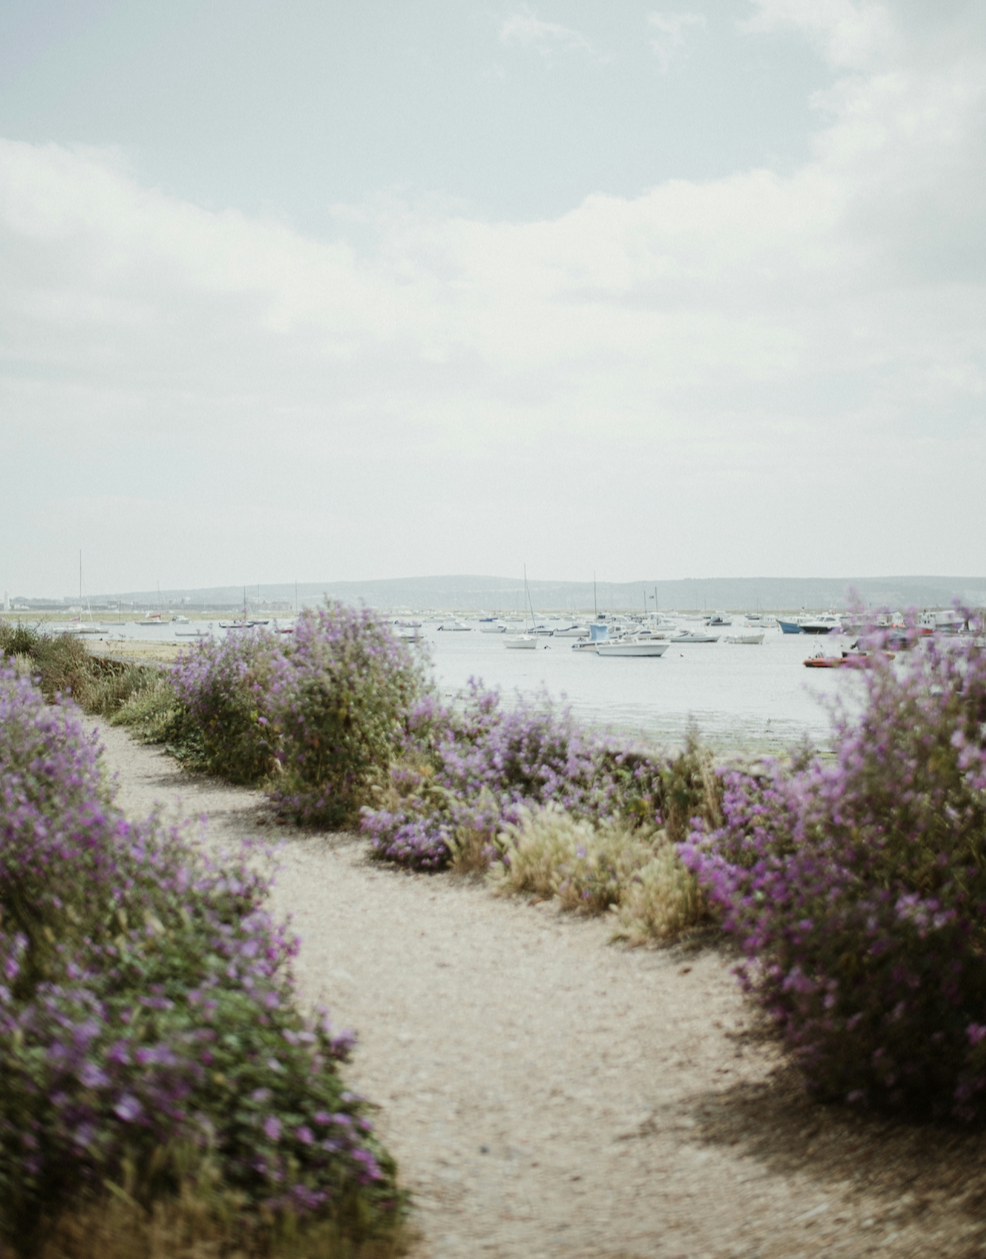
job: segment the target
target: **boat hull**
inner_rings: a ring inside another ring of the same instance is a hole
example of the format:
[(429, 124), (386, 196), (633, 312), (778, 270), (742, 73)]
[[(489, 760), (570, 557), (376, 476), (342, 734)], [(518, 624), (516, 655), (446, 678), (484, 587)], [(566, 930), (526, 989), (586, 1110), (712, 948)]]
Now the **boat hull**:
[(661, 657), (667, 649), (669, 644), (662, 641), (647, 640), (649, 641), (599, 643), (596, 648), (596, 655), (607, 657)]

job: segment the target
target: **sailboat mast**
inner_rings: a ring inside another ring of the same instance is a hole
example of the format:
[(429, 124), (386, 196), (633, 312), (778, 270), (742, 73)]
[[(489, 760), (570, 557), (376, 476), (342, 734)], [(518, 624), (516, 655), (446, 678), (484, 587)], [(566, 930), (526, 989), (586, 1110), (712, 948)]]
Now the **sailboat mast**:
[(597, 594), (596, 587), (596, 574), (594, 569), (593, 574), (593, 585), (594, 607), (594, 619), (598, 620)]

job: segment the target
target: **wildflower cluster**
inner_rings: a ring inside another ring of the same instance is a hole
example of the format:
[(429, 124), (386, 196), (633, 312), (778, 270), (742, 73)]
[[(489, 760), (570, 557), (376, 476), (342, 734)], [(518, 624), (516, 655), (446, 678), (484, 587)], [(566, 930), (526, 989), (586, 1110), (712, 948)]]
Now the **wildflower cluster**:
[(835, 712), (835, 763), (807, 756), (789, 770), (770, 763), (751, 773), (724, 773), (721, 827), (697, 821), (680, 853), (723, 912), (725, 928), (736, 935), (746, 955), (742, 980), (780, 1031), (813, 1092), (857, 1104), (954, 1116), (971, 1121), (986, 1115), (986, 656), (972, 638), (921, 644), (902, 667), (875, 653), (860, 672), (866, 695), (861, 719)]
[(424, 678), (409, 649), (369, 608), (356, 609), (328, 601), (323, 608), (305, 611), (296, 624), (290, 645), (285, 651), (269, 698), (278, 733), (277, 756), (282, 772), (270, 794), (279, 810), (299, 821), (338, 825), (355, 818), (372, 785), (385, 773), (405, 739), (407, 717), (423, 685)]
[[(409, 650), (372, 611), (329, 601), (321, 608), (304, 610), (289, 640), (260, 628), (219, 639), (203, 639), (181, 655), (172, 672), (172, 685), (182, 710), (181, 721), (192, 731), (203, 751), (197, 766), (236, 782), (265, 782), (278, 810), (298, 821), (337, 825), (350, 821), (368, 795), (369, 788), (386, 770), (406, 735), (406, 715), (423, 685), (423, 677)], [(184, 747), (196, 746), (185, 734)]]
[(184, 1180), (209, 1173), (239, 1209), (265, 1221), (283, 1214), (336, 1221), (353, 1240), (392, 1228), (399, 1207), (392, 1162), (373, 1136), (365, 1104), (345, 1090), (338, 1068), (351, 1041), (333, 1035), (324, 1013), (308, 1021), (296, 1009), (290, 963), (298, 942), (264, 910), (268, 884), (253, 855), (210, 863), (175, 830), (154, 818), (137, 825), (124, 820), (101, 776), (96, 744), (71, 706), (48, 706), (30, 681), (0, 670), (0, 1240), (27, 1245), (44, 1217), (127, 1176), (129, 1191), (146, 1203), (178, 1193)]
[(393, 766), (386, 795), (377, 808), (364, 807), (361, 825), (380, 857), (423, 870), (442, 868), (466, 852), (473, 853), (473, 866), (481, 868), (500, 856), (504, 847), (497, 838), (506, 827), (520, 822), (525, 812), (550, 803), (588, 821), (601, 821), (620, 813), (659, 824), (664, 768), (639, 752), (614, 750), (579, 726), (567, 709), (560, 708), (545, 694), (530, 699), (518, 696), (512, 709), (504, 706), (499, 692), (473, 680), (457, 706), (446, 710), (427, 695), (410, 714), (403, 758)]
[(283, 669), (283, 656), (276, 635), (260, 627), (254, 630), (216, 638), (203, 639), (181, 655), (171, 674), (173, 688), (187, 722), (198, 736), (194, 746), (200, 751), (193, 766), (235, 782), (250, 783), (264, 779), (275, 763), (275, 741), (271, 733), (271, 707), (277, 682)]

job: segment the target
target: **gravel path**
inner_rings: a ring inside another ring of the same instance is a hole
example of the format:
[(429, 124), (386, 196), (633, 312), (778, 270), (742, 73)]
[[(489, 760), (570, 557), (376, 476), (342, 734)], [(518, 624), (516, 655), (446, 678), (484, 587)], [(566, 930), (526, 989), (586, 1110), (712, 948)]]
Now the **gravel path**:
[(986, 1252), (986, 1159), (981, 1138), (934, 1129), (906, 1129), (807, 1103), (780, 1068), (774, 1049), (751, 1035), (727, 960), (716, 950), (627, 951), (608, 945), (608, 924), (559, 916), (552, 905), (494, 898), (480, 885), (446, 876), (411, 876), (367, 863), (365, 846), (348, 835), (309, 835), (273, 828), (260, 793), (185, 775), (159, 750), (135, 745), (123, 731), (102, 727), (108, 765), (119, 776), (119, 802), (131, 816), (144, 816), (157, 801), (172, 815), (208, 817), (208, 844), (254, 835), (286, 840), (275, 894), (276, 910), (291, 914), (304, 943), (297, 968), (303, 996), (330, 1005), (336, 1025), (356, 1028), (359, 1044), (348, 1078), (381, 1108), (379, 1127), (415, 1197), (419, 1239), (413, 1259), (588, 1257), (604, 1259), (699, 1259), (703, 1256), (790, 1259), (800, 1255), (962, 1256)]

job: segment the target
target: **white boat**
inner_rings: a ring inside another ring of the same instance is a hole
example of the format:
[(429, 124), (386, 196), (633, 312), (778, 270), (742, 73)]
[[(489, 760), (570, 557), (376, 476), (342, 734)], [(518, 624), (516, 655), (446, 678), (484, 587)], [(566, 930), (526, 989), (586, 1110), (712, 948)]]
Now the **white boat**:
[(694, 631), (685, 631), (674, 636), (670, 641), (675, 644), (682, 644), (713, 643), (719, 641), (719, 635), (712, 635)]
[(459, 619), (444, 621), (437, 627), (439, 631), (452, 632), (466, 632), (471, 631), (471, 627)]
[(582, 625), (574, 625), (564, 629), (555, 630), (554, 637), (567, 638), (583, 639), (589, 637), (589, 630), (588, 626)]
[(836, 632), (841, 632), (843, 628), (841, 620), (833, 614), (825, 614), (815, 618), (801, 620), (801, 629), (802, 633), (818, 635)]
[(506, 623), (498, 622), (489, 622), (485, 621), (480, 623), (479, 629), (481, 633), (492, 634), (501, 634), (506, 633), (507, 629)]
[(600, 656), (613, 657), (660, 657), (668, 648), (669, 644), (665, 641), (650, 639), (625, 638), (608, 642), (600, 642), (596, 647), (596, 654)]
[[(521, 650), (536, 650), (538, 643), (538, 633), (544, 631), (537, 628), (528, 584), (525, 563), (524, 568), (524, 583), (526, 600), (530, 614), (530, 629), (525, 628), (524, 632), (518, 635), (512, 635), (505, 638), (504, 644), (508, 649)], [(549, 635), (552, 631), (547, 631)]]
[(765, 635), (763, 631), (744, 633), (736, 635), (727, 636), (724, 641), (730, 644), (753, 645), (762, 645)]

